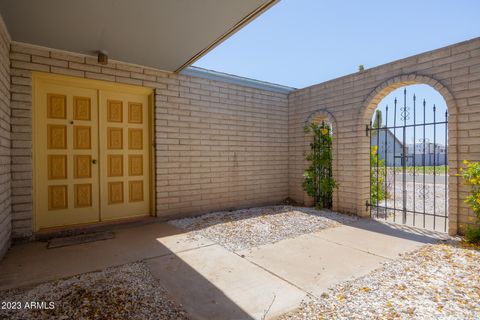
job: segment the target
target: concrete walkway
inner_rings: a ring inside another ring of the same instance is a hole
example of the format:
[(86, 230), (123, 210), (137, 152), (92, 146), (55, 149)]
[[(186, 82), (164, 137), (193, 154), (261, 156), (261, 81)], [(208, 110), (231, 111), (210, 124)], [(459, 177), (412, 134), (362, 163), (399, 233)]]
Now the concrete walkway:
[(214, 244), (210, 241), (203, 238), (196, 240), (191, 239), (181, 230), (166, 223), (154, 223), (146, 225), (128, 228), (120, 228), (114, 231), (116, 237), (111, 239), (52, 249), (47, 249), (47, 242), (31, 242), (12, 247), (0, 264), (0, 290), (31, 285), (84, 273), (101, 270), (108, 267), (121, 265), (154, 257), (163, 256)]
[(370, 220), (361, 220), (353, 224), (325, 230), (239, 252), (232, 252), (204, 238), (193, 239), (182, 231), (165, 223), (158, 223), (115, 230), (115, 238), (106, 240), (47, 250), (45, 242), (34, 242), (13, 247), (0, 264), (0, 290), (22, 286), (27, 286), (141, 260), (145, 261), (152, 273), (169, 292), (174, 299), (181, 303), (193, 319), (269, 319), (296, 308), (307, 294), (318, 296), (329, 287), (343, 281), (364, 275), (381, 266), (383, 262), (398, 258), (399, 254), (413, 250), (426, 243), (433, 243), (439, 235), (435, 233), (380, 223)]

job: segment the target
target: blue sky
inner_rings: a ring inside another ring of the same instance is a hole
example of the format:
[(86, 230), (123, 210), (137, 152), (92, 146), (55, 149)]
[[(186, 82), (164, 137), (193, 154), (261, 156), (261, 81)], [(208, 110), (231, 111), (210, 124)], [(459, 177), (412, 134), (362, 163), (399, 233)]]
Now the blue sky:
[[(480, 36), (480, 0), (403, 0), (399, 1), (375, 0), (283, 0), (235, 34), (194, 64), (196, 66), (275, 83), (301, 88), (356, 72), (360, 63), (368, 68)], [(411, 105), (411, 94), (416, 93), (419, 102), (426, 98), (428, 109), (437, 106), (437, 115), (444, 115), (446, 107), (445, 102), (441, 95), (433, 89), (425, 85), (417, 85), (408, 87), (409, 103)], [(384, 108), (387, 103), (392, 111), (394, 97), (403, 98), (403, 89), (398, 89), (383, 99), (378, 108)], [(444, 143), (444, 127), (438, 126), (437, 142)], [(431, 127), (427, 129), (427, 138), (433, 142), (433, 131)], [(410, 129), (407, 133), (407, 143), (412, 143), (413, 133)], [(401, 138), (401, 131), (397, 130), (396, 134)], [(421, 115), (416, 122), (423, 122)]]
[(405, 0), (399, 1), (361, 0), (283, 0), (235, 34), (193, 65), (201, 67), (280, 84), (301, 88), (355, 72), (361, 63), (367, 68), (379, 65), (419, 53), (480, 36), (480, 0)]

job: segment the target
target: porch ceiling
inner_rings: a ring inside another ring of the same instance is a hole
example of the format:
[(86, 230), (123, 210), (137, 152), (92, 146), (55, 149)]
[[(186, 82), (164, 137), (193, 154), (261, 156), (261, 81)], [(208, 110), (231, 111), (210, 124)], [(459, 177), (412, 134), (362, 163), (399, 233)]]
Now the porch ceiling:
[(0, 10), (13, 40), (85, 54), (95, 54), (99, 50), (106, 50), (111, 59), (158, 68), (167, 71), (178, 71), (192, 63), (258, 15), (266, 10), (277, 1), (255, 0), (137, 0), (133, 1), (129, 0), (41, 0), (0, 0)]

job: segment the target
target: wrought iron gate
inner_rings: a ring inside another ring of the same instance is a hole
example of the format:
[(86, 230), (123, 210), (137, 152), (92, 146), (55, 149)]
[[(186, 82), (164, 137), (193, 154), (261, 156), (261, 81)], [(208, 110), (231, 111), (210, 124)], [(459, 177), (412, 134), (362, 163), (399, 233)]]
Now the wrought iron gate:
[[(447, 156), (448, 118), (448, 111), (439, 113), (436, 106), (427, 106), (426, 100), (417, 108), (415, 94), (412, 100), (412, 109), (407, 103), (407, 89), (403, 93), (403, 106), (398, 107), (398, 102), (395, 97), (392, 113), (394, 118), (390, 120), (388, 104), (385, 109), (385, 124), (381, 112), (377, 111), (373, 122), (366, 126), (366, 133), (370, 138), (370, 198), (366, 204), (372, 218), (388, 220), (394, 222), (446, 232), (448, 220), (448, 160)], [(444, 141), (436, 140), (440, 134), (440, 130), (444, 130)], [(414, 141), (411, 145), (407, 143), (410, 138)]]

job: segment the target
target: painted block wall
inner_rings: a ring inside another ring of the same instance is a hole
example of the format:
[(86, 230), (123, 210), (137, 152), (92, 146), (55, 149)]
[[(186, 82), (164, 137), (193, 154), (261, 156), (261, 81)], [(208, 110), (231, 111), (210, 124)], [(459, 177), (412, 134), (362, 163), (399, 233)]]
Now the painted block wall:
[(469, 191), (455, 176), (462, 160), (480, 160), (480, 38), (478, 38), (393, 62), (296, 91), (288, 95), (205, 79), (180, 75), (114, 61), (105, 66), (98, 65), (95, 57), (87, 56), (13, 42), (10, 51), (12, 88), (11, 98), (12, 218), (14, 239), (32, 236), (31, 81), (31, 71), (38, 71), (145, 86), (155, 88), (156, 184), (156, 215), (162, 219), (200, 214), (205, 212), (278, 203), (288, 196), (301, 203), (309, 203), (301, 188), (302, 176), (305, 165), (304, 156), (308, 143), (302, 128), (308, 120), (322, 115), (334, 122), (335, 147), (334, 156), (334, 172), (340, 187), (335, 194), (334, 210), (366, 216), (365, 202), (368, 198), (369, 140), (364, 131), (378, 102), (391, 91), (404, 85), (420, 83), (431, 85), (443, 95), (449, 108), (449, 156), (450, 168), (449, 191), (450, 233), (455, 233), (474, 221), (474, 216), (461, 200)]
[(289, 95), (289, 195), (298, 202), (305, 202), (305, 194), (301, 188), (302, 174), (305, 167), (304, 154), (306, 149), (305, 136), (302, 129), (308, 119), (323, 115), (334, 122), (335, 156), (335, 177), (340, 186), (336, 193), (335, 210), (352, 213), (362, 216), (368, 216), (365, 203), (369, 198), (369, 139), (366, 135), (365, 129), (377, 105), (386, 94), (401, 86), (420, 83), (429, 85), (439, 91), (446, 100), (449, 114), (449, 218), (450, 222), (449, 233), (454, 234), (476, 220), (473, 213), (462, 201), (470, 190), (455, 177), (463, 159), (480, 162), (480, 37), (403, 59), (296, 91)]
[(211, 211), (279, 203), (288, 196), (288, 95), (215, 81), (170, 73), (144, 67), (112, 61), (107, 65), (99, 65), (95, 57), (81, 55), (20, 43), (12, 42), (10, 55), (12, 79), (12, 208), (13, 238), (31, 237), (32, 233), (32, 86), (31, 73), (36, 71), (150, 87), (155, 89), (155, 125), (156, 215), (162, 219), (198, 214)]
[(10, 154), (11, 132), (11, 128), (10, 93), (10, 62), (9, 58), (10, 44), (10, 36), (0, 16), (0, 259), (10, 247), (11, 231), (11, 187), (10, 183), (11, 179), (10, 165), (11, 161)]

